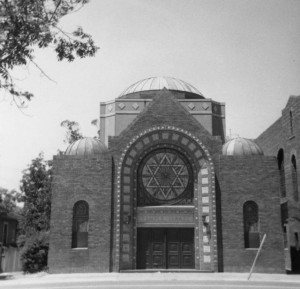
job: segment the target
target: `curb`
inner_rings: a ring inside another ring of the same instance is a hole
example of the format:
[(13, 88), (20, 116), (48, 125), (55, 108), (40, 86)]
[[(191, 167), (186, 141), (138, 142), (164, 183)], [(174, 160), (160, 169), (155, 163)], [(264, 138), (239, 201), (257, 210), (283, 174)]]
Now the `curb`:
[(25, 275), (19, 272), (20, 273), (8, 273), (6, 275), (11, 277), (3, 279), (10, 283), (20, 282), (24, 283), (50, 283), (59, 282), (64, 283), (69, 282), (88, 281), (108, 282), (129, 281), (133, 282), (148, 281), (218, 281), (233, 281), (256, 282), (287, 282), (300, 283), (300, 275), (269, 274), (264, 274), (254, 273), (249, 281), (248, 280), (249, 273), (211, 273), (207, 274), (187, 273), (176, 273), (166, 272), (162, 273), (158, 272), (154, 273), (132, 273), (128, 274), (124, 273), (81, 273), (59, 274), (49, 274), (44, 272), (30, 275)]

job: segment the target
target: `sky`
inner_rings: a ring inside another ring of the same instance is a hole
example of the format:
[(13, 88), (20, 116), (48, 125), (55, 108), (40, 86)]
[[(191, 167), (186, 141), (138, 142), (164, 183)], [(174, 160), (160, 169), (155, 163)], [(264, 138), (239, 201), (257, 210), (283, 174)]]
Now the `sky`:
[(129, 86), (142, 79), (155, 76), (168, 76), (178, 78), (192, 84), (206, 97), (226, 104), (226, 121), (227, 135), (255, 138), (279, 118), (290, 95), (300, 95), (300, 0), (125, 0), (92, 0), (83, 9), (62, 19), (61, 25), (65, 31), (72, 31), (81, 25), (91, 36), (100, 48), (95, 57), (67, 62), (58, 62), (55, 53), (50, 49), (36, 50), (35, 60), (53, 81), (46, 78), (32, 65), (15, 68), (12, 72), (20, 89), (33, 92), (35, 96), (23, 112), (16, 108), (7, 94), (0, 91), (0, 186), (9, 189), (19, 189), (22, 172), (40, 152), (44, 152), (45, 159), (52, 159), (58, 149), (65, 150), (67, 145), (63, 142), (65, 131), (59, 124), (66, 119), (77, 121), (84, 136), (95, 136), (98, 129), (90, 124), (92, 120), (99, 117), (100, 103), (115, 99)]

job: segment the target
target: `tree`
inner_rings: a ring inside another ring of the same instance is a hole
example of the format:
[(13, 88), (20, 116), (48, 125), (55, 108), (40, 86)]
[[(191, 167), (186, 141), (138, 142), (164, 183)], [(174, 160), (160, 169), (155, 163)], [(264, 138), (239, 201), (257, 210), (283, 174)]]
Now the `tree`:
[(100, 123), (99, 119), (94, 119), (91, 121), (91, 125), (94, 125), (97, 129), (97, 137), (100, 138)]
[(21, 182), (21, 189), (22, 195), (21, 199), (24, 203), (23, 214), (23, 221), (21, 225), (21, 228), (25, 234), (29, 235), (37, 231), (45, 231), (49, 230), (50, 224), (51, 202), (51, 192), (52, 170), (52, 161), (45, 161), (42, 152), (37, 158), (33, 159), (31, 163), (27, 169), (23, 171), (23, 176)]
[(0, 187), (0, 196), (2, 200), (2, 203), (9, 214), (11, 212), (19, 214), (21, 213), (21, 208), (18, 206), (16, 205), (19, 203), (21, 195), (20, 192), (19, 192), (15, 190), (10, 190)]
[[(27, 169), (23, 171), (23, 176), (21, 182), (21, 190), (22, 194), (21, 199), (24, 203), (24, 207), (22, 212), (23, 218), (21, 222), (20, 227), (22, 234), (18, 239), (18, 244), (22, 249), (21, 256), (23, 267), (23, 271), (31, 273), (43, 270), (47, 268), (47, 260), (49, 245), (50, 216), (51, 212), (51, 192), (52, 170), (52, 161), (45, 161), (42, 153), (37, 158), (33, 159)], [(65, 142), (70, 143), (82, 138), (78, 122), (66, 120), (61, 123), (61, 126), (67, 128), (66, 137)]]
[(44, 160), (43, 154), (39, 154), (37, 158), (33, 159), (31, 163), (26, 170), (23, 171), (23, 176), (21, 182), (21, 190), (22, 194), (21, 199), (24, 203), (24, 207), (22, 211), (23, 218), (21, 219), (20, 226), (21, 234), (18, 239), (18, 245), (22, 248), (21, 255), (22, 263), (24, 272), (35, 272), (43, 270), (47, 267), (47, 260), (49, 244), (50, 215), (51, 211), (51, 192), (52, 170), (52, 162)]
[[(18, 239), (18, 244), (22, 249), (21, 257), (23, 266), (23, 271), (32, 273), (43, 270), (47, 267), (47, 260), (49, 244), (50, 217), (51, 211), (51, 192), (52, 170), (52, 161), (44, 160), (42, 152), (37, 158), (33, 159), (27, 169), (23, 171), (23, 176), (21, 182), (21, 192), (22, 192), (20, 200), (24, 202), (24, 207), (22, 211), (23, 218), (20, 224), (21, 234)], [(78, 122), (66, 120), (61, 123), (61, 126), (67, 128), (66, 137), (65, 142), (70, 143), (82, 138)]]
[(61, 122), (61, 127), (63, 127), (67, 129), (66, 135), (64, 141), (66, 143), (71, 144), (75, 141), (83, 138), (83, 136), (81, 132), (80, 133), (80, 128), (78, 123), (75, 121), (65, 120)]
[[(52, 170), (52, 161), (46, 160), (41, 152), (38, 157), (32, 160), (27, 169), (23, 171), (23, 176), (21, 182), (21, 197), (18, 198), (24, 203), (23, 213), (24, 217), (21, 227), (25, 233), (30, 235), (32, 232), (49, 230), (50, 226), (51, 202), (51, 192)], [(78, 123), (74, 121), (65, 120), (60, 125), (67, 128), (66, 138), (65, 142), (70, 143), (82, 138)]]
[(32, 100), (33, 94), (29, 92), (17, 89), (11, 70), (16, 66), (32, 63), (45, 75), (45, 73), (34, 60), (34, 47), (42, 48), (53, 47), (59, 61), (66, 59), (70, 62), (77, 57), (81, 58), (94, 56), (98, 48), (89, 34), (85, 33), (80, 26), (73, 33), (68, 33), (62, 29), (59, 25), (61, 18), (82, 8), (90, 0), (0, 0), (0, 89), (8, 92), (19, 107), (23, 107), (26, 102)]

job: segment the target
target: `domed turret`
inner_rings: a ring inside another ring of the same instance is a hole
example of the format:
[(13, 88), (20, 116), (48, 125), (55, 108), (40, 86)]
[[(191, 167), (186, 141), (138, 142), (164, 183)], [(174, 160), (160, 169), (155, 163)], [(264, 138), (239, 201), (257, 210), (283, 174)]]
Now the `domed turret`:
[(99, 140), (94, 138), (89, 137), (87, 138), (80, 139), (74, 142), (66, 149), (65, 154), (66, 155), (86, 156), (90, 155), (99, 154), (109, 151), (108, 150), (106, 146), (103, 142)]
[(227, 142), (223, 145), (222, 151), (222, 155), (229, 156), (236, 156), (257, 155), (263, 155), (263, 151), (254, 141), (247, 139), (239, 137), (232, 139)]

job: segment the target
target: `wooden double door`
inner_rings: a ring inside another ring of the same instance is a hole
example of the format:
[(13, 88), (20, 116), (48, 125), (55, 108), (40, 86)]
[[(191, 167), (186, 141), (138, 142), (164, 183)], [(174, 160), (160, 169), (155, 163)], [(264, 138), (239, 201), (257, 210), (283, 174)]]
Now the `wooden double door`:
[(137, 238), (137, 269), (191, 269), (195, 268), (194, 253), (194, 228), (139, 228)]

